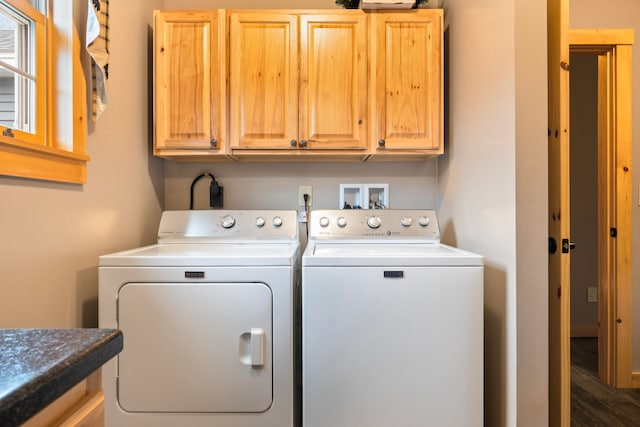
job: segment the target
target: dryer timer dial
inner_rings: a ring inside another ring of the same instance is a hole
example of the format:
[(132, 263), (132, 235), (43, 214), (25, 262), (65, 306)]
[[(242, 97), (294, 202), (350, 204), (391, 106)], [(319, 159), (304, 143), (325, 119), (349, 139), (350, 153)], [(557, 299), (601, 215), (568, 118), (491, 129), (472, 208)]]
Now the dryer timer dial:
[(232, 228), (235, 224), (235, 220), (232, 216), (228, 215), (225, 215), (221, 220), (221, 226), (226, 229)]

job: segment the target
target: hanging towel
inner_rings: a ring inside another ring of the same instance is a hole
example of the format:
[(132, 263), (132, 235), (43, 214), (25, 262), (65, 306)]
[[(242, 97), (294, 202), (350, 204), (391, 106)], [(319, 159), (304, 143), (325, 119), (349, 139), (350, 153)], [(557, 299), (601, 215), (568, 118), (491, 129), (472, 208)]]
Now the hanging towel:
[(98, 118), (105, 109), (107, 104), (107, 86), (109, 62), (109, 28), (108, 24), (109, 16), (108, 10), (109, 6), (109, 0), (88, 0), (88, 7), (86, 37), (86, 49), (92, 59), (91, 69), (92, 77), (92, 117), (94, 122)]

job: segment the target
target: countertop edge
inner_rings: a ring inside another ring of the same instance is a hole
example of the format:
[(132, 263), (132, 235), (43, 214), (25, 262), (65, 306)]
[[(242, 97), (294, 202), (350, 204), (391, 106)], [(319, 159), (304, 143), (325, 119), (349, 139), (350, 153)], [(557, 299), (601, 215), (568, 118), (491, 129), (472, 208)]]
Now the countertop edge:
[(121, 331), (113, 329), (108, 335), (89, 343), (86, 349), (79, 351), (51, 366), (46, 375), (40, 375), (27, 382), (22, 386), (0, 400), (0, 426), (20, 425), (43, 409), (118, 354), (123, 349), (123, 336)]

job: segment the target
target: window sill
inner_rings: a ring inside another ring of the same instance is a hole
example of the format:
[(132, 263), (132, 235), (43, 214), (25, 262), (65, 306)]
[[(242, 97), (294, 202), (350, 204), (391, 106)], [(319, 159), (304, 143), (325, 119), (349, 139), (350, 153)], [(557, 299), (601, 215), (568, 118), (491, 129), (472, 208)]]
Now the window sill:
[(46, 147), (13, 140), (5, 137), (0, 137), (0, 175), (12, 176), (80, 184), (86, 183), (86, 165), (89, 160), (89, 156), (50, 147)]

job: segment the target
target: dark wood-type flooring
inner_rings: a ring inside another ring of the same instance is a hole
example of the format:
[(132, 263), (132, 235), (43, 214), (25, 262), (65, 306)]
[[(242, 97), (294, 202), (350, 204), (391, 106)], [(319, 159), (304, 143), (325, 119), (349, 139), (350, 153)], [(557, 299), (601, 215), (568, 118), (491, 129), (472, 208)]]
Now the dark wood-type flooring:
[(616, 389), (601, 382), (597, 375), (597, 338), (571, 338), (571, 426), (578, 427), (600, 427), (621, 426), (640, 427), (640, 389)]

